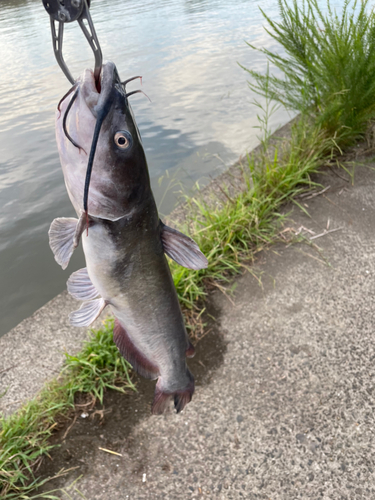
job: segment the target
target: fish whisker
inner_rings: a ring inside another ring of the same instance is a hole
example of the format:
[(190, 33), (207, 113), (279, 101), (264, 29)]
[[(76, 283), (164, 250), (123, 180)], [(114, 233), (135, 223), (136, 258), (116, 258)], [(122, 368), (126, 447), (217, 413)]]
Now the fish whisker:
[(142, 93), (148, 98), (150, 102), (152, 102), (148, 95), (142, 90), (139, 89), (139, 90), (132, 91), (128, 93), (125, 94), (126, 98), (127, 98), (132, 95), (138, 93)]
[(124, 86), (124, 90), (126, 86), (129, 82), (130, 82), (139, 78), (141, 82), (141, 86), (142, 84), (142, 76), (134, 76), (136, 77), (132, 77), (128, 79), (123, 82), (120, 83)]
[(61, 115), (61, 111), (60, 107), (63, 101), (77, 88), (78, 84), (78, 82), (76, 82), (69, 90), (60, 100), (58, 104), (57, 108), (60, 113), (59, 118)]
[(77, 88), (68, 105), (65, 113), (63, 119), (63, 129), (66, 136), (71, 143), (80, 150), (82, 149), (85, 153), (87, 156), (86, 150), (79, 145), (78, 145), (70, 135), (67, 130), (66, 123), (68, 114), (72, 106), (78, 95), (79, 89)]

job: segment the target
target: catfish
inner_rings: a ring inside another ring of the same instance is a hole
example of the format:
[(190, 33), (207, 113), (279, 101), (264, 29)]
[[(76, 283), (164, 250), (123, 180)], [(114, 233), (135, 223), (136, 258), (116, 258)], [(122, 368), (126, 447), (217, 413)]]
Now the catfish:
[(110, 306), (115, 317), (113, 339), (120, 352), (141, 376), (157, 381), (151, 413), (162, 414), (172, 398), (176, 411), (180, 412), (191, 400), (194, 390), (194, 378), (186, 364), (186, 358), (194, 355), (194, 348), (188, 338), (176, 291), (165, 254), (181, 265), (196, 270), (207, 267), (207, 260), (193, 240), (160, 220), (151, 188), (147, 163), (140, 135), (128, 98), (134, 92), (126, 93), (126, 82), (121, 82), (115, 65), (111, 61), (103, 64), (100, 79), (96, 81), (92, 70), (86, 70), (60, 102), (56, 114), (56, 137), (66, 188), (78, 218), (57, 218), (52, 222), (49, 232), (50, 246), (59, 265), (65, 270), (74, 250), (81, 240), (87, 266), (73, 273), (67, 281), (68, 292), (83, 305), (69, 316), (71, 325), (78, 327), (90, 326), (106, 307)]

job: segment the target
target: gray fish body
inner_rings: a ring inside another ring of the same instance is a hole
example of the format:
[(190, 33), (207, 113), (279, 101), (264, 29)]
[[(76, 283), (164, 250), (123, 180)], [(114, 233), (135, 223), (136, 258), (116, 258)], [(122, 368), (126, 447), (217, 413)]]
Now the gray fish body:
[[(186, 356), (193, 355), (194, 350), (188, 339), (177, 295), (165, 253), (185, 267), (200, 269), (207, 266), (207, 261), (193, 240), (173, 229), (166, 226), (160, 221), (151, 189), (147, 164), (138, 128), (113, 63), (107, 63), (102, 67), (101, 92), (97, 92), (92, 72), (87, 70), (73, 89), (75, 93), (62, 100), (60, 110), (56, 116), (56, 137), (67, 191), (79, 218), (60, 218), (53, 221), (49, 232), (51, 248), (58, 263), (65, 269), (74, 249), (82, 238), (87, 267), (72, 274), (67, 283), (69, 293), (84, 304), (69, 316), (73, 326), (89, 326), (107, 305), (111, 306), (115, 317), (114, 340), (121, 353), (142, 376), (157, 380), (152, 413), (162, 413), (170, 398), (174, 398), (175, 407), (179, 412), (190, 401), (194, 390), (194, 379), (186, 365)], [(96, 139), (97, 140), (88, 195), (87, 213), (84, 213), (83, 195), (89, 159)], [(102, 119), (100, 134), (95, 138), (95, 128)]]
[[(92, 282), (100, 294), (110, 306), (116, 318), (125, 329), (130, 341), (139, 352), (154, 365), (160, 377), (159, 387), (168, 392), (173, 393), (188, 386), (192, 379), (186, 367), (186, 352), (190, 347), (171, 273), (165, 256), (161, 238), (161, 227), (154, 201), (151, 196), (147, 202), (129, 217), (124, 217), (116, 221), (110, 221), (98, 219), (91, 220), (88, 236), (84, 232), (82, 238), (88, 273)], [(149, 378), (156, 378), (156, 374), (149, 373)]]

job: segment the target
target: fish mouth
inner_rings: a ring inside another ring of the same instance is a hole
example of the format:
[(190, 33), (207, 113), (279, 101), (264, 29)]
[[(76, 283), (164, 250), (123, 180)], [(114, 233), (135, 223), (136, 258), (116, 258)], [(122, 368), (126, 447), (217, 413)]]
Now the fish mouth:
[(111, 101), (111, 95), (114, 87), (121, 87), (121, 83), (115, 64), (112, 62), (105, 62), (102, 66), (99, 78), (96, 81), (93, 71), (88, 69), (84, 72), (80, 86), (80, 90), (85, 101), (88, 107), (97, 120), (100, 115), (102, 109), (107, 107), (109, 99)]
[[(144, 94), (143, 90), (135, 90), (130, 92), (126, 92), (126, 85), (130, 82), (134, 80), (140, 79), (142, 84), (142, 76), (137, 76), (131, 77), (124, 81), (121, 81), (116, 67), (113, 62), (105, 62), (102, 66), (99, 77), (96, 81), (94, 74), (91, 69), (85, 71), (82, 78), (81, 89), (84, 99), (87, 105), (95, 118), (97, 118), (99, 110), (106, 105), (110, 97), (114, 90), (123, 96), (126, 104), (129, 96), (140, 92)], [(149, 97), (145, 94), (147, 98)]]
[(63, 128), (65, 135), (71, 143), (81, 151), (82, 150), (87, 153), (70, 135), (67, 129), (67, 119), (72, 106), (80, 93), (81, 99), (86, 105), (88, 109), (96, 120), (102, 116), (102, 110), (108, 108), (107, 114), (113, 102), (111, 98), (112, 91), (115, 85), (121, 87), (120, 79), (115, 65), (111, 62), (103, 63), (99, 77), (96, 81), (93, 71), (90, 69), (86, 69), (81, 77), (75, 83), (71, 88), (62, 98), (58, 104), (57, 109), (61, 114), (61, 105), (69, 95), (73, 93), (73, 95), (70, 99), (63, 116)]

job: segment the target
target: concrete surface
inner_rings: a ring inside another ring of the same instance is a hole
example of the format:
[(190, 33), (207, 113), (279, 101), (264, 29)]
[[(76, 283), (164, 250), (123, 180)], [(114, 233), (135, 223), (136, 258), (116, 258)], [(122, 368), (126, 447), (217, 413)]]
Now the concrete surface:
[[(375, 498), (375, 428), (374, 423), (375, 385), (374, 306), (375, 282), (375, 171), (357, 166), (354, 188), (333, 174), (323, 176), (320, 180), (331, 187), (327, 192), (304, 202), (312, 218), (297, 209), (293, 210), (285, 227), (309, 236), (322, 234), (325, 229), (340, 229), (315, 239), (310, 244), (278, 245), (263, 253), (254, 268), (264, 287), (251, 274), (246, 273), (238, 279), (233, 304), (223, 294), (214, 294), (215, 308), (220, 311), (220, 327), (226, 347), (221, 366), (212, 371), (209, 384), (199, 386), (193, 400), (182, 414), (154, 417), (145, 413), (126, 435), (119, 422), (116, 440), (108, 441), (104, 423), (102, 434), (97, 436), (98, 445), (81, 455), (82, 470), (72, 471), (59, 485), (67, 487), (83, 470), (83, 476), (68, 490), (72, 498), (146, 500), (173, 499), (240, 499), (285, 500), (302, 499), (351, 500)], [(115, 456), (99, 450), (100, 442), (123, 456)]]

